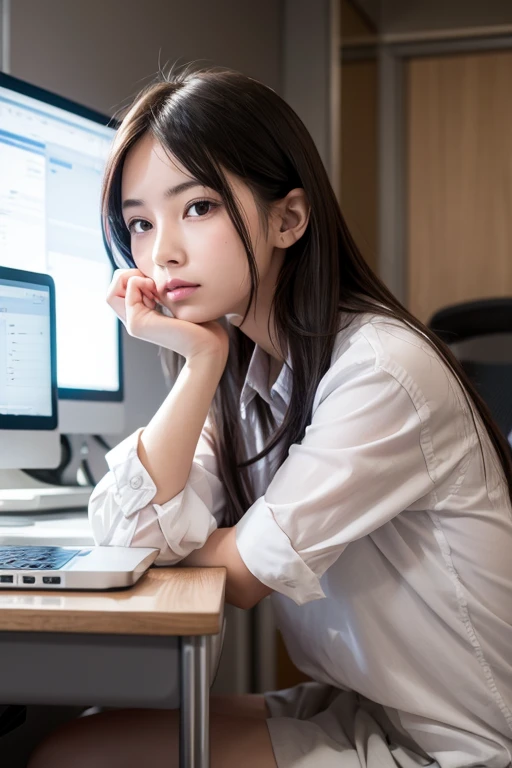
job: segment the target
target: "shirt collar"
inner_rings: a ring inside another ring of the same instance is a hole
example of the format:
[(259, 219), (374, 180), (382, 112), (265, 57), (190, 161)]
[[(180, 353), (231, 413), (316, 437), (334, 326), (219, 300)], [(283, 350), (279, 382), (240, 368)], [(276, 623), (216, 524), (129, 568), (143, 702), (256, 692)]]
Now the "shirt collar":
[(244, 411), (257, 393), (271, 408), (275, 403), (276, 397), (281, 398), (287, 407), (290, 399), (292, 374), (290, 356), (288, 356), (280, 371), (279, 375), (270, 390), (268, 386), (270, 363), (270, 355), (256, 344), (252, 355), (240, 397), (240, 407)]

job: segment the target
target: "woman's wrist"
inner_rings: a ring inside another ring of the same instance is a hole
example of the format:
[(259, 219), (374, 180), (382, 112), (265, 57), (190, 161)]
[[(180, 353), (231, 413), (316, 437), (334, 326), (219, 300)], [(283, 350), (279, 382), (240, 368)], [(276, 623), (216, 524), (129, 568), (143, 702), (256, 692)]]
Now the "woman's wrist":
[(190, 370), (207, 370), (214, 374), (218, 375), (219, 381), (226, 366), (228, 355), (228, 351), (220, 348), (213, 349), (195, 354), (186, 358), (185, 366)]

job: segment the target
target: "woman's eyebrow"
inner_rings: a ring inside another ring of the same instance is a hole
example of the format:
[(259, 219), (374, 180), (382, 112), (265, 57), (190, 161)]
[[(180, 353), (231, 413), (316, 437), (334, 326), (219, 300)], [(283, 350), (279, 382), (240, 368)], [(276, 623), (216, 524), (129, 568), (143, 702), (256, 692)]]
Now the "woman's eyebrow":
[[(204, 187), (196, 180), (190, 180), (167, 189), (164, 194), (164, 198), (172, 198), (191, 188), (199, 186)], [(141, 207), (145, 205), (144, 201), (141, 199), (126, 199), (122, 204), (122, 209), (123, 211), (129, 207)]]

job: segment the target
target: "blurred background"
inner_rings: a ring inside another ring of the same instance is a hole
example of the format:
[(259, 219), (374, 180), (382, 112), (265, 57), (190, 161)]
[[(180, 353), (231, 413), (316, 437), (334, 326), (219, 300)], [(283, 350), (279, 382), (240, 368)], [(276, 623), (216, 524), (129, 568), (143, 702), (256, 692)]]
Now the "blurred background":
[[(260, 0), (196, 0), (192, 4), (167, 0), (0, 0), (0, 64), (4, 71), (112, 116), (162, 68), (175, 63), (199, 62), (233, 67), (268, 84), (294, 107), (311, 132), (326, 165), (344, 214), (365, 257), (400, 300), (425, 323), (440, 309), (457, 302), (512, 296), (512, 7), (510, 0)], [(249, 613), (230, 609), (225, 647), (214, 690), (225, 692), (258, 691), (291, 685), (304, 678), (290, 663), (273, 623), (268, 600)], [(155, 347), (125, 336), (126, 421), (124, 435), (106, 436), (112, 445), (149, 420), (167, 393)], [(101, 449), (90, 445), (90, 465), (98, 480), (106, 469)], [(84, 441), (73, 435), (77, 447)]]

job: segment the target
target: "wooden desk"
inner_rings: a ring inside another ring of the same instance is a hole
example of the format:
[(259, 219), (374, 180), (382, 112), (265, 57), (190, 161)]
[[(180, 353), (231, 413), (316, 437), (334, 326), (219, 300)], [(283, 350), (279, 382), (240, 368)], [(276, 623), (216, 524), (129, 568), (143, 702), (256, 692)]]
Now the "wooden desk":
[[(179, 638), (180, 674), (180, 768), (207, 768), (209, 764), (209, 696), (212, 663), (218, 660), (222, 640), (224, 597), (226, 573), (225, 568), (152, 568), (129, 590), (84, 593), (60, 591), (0, 591), (0, 598), (0, 676), (0, 700), (4, 703), (36, 703), (47, 702), (89, 705), (124, 701), (125, 692), (105, 690), (117, 686), (117, 678), (108, 680), (108, 667), (104, 667), (97, 683), (83, 685), (84, 666), (89, 683), (97, 666), (84, 663), (84, 647), (96, 648), (105, 661), (110, 650), (113, 659), (135, 639), (146, 655), (163, 650), (161, 643), (169, 638)], [(55, 664), (59, 665), (63, 678), (50, 694), (45, 669), (51, 670), (50, 676), (55, 675)], [(118, 675), (120, 683), (128, 683), (126, 665)], [(20, 686), (20, 674), (24, 671), (29, 680)], [(43, 649), (39, 656), (33, 654), (39, 644)], [(140, 670), (132, 669), (133, 676), (140, 679)], [(30, 668), (30, 659), (36, 665)]]

